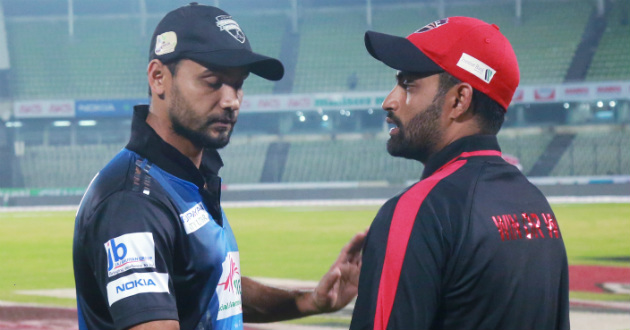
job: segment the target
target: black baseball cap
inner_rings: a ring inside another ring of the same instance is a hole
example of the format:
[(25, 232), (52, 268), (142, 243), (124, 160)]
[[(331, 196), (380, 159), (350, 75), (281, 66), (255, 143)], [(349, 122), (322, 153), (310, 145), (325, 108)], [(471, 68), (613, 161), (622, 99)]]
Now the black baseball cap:
[(247, 38), (235, 20), (227, 13), (219, 8), (203, 5), (194, 2), (170, 12), (159, 22), (153, 34), (151, 41), (149, 61), (157, 58), (164, 64), (181, 59), (190, 59), (203, 65), (221, 67), (247, 67), (249, 71), (263, 78), (276, 81), (281, 79), (284, 74), (284, 67), (279, 60), (259, 54), (253, 52)]

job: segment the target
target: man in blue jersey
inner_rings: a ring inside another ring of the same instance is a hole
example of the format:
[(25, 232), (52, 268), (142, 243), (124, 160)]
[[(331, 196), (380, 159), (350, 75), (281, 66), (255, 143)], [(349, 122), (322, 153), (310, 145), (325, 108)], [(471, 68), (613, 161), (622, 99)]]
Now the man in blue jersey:
[(232, 230), (220, 205), (221, 180), (217, 173), (223, 164), (216, 150), (228, 144), (243, 96), (242, 85), (250, 72), (270, 80), (279, 80), (283, 75), (283, 66), (278, 60), (254, 53), (245, 35), (233, 18), (218, 8), (193, 3), (168, 13), (159, 23), (153, 35), (147, 72), (151, 98), (151, 106), (137, 106), (134, 110), (131, 139), (128, 144), (93, 180), (82, 201), (76, 218), (73, 255), (80, 329), (162, 329), (243, 329), (243, 322), (268, 322), (339, 310), (356, 295), (361, 247), (364, 235), (356, 235), (346, 247), (313, 291), (286, 290), (265, 286), (241, 274), (239, 251)]
[(382, 103), (391, 127), (387, 150), (393, 156), (414, 159), (425, 164), (421, 180), (385, 203), (376, 216), (366, 237), (358, 295), (350, 329), (569, 329), (568, 276), (567, 255), (555, 216), (545, 197), (519, 170), (502, 159), (496, 135), (502, 126), (508, 107), (519, 82), (519, 71), (516, 57), (510, 43), (497, 26), (470, 17), (449, 17), (431, 23), (413, 32), (406, 38), (370, 31), (365, 34), (365, 45), (370, 55), (397, 71), (395, 87)]

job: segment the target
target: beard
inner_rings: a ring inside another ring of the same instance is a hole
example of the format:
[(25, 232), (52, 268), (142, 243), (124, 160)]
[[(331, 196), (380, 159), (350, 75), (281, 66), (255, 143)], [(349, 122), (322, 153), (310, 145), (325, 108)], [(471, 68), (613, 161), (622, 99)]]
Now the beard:
[(436, 150), (438, 142), (442, 139), (442, 132), (439, 125), (439, 121), (442, 111), (441, 109), (444, 101), (444, 97), (440, 97), (429, 105), (425, 110), (417, 114), (411, 119), (407, 125), (403, 126), (399, 119), (393, 116), (393, 112), (388, 112), (388, 116), (398, 127), (398, 133), (390, 137), (387, 143), (387, 150), (390, 155), (397, 157), (402, 157), (419, 161), (425, 163)]
[[(175, 84), (173, 85), (172, 92), (172, 99), (168, 110), (169, 118), (172, 124), (173, 131), (178, 135), (185, 138), (198, 148), (204, 148), (219, 149), (225, 147), (229, 142), (236, 119), (233, 111), (226, 111), (221, 115), (203, 116), (197, 115), (190, 104), (183, 96)], [(231, 123), (230, 127), (224, 130), (220, 130), (217, 136), (212, 136), (211, 125), (218, 122), (227, 122)]]

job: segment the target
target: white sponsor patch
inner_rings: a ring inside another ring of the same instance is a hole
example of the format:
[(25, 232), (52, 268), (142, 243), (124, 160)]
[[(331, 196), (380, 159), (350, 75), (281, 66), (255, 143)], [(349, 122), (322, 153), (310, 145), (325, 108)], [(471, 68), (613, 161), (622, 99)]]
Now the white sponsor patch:
[(219, 320), (242, 313), (241, 290), (240, 257), (238, 252), (228, 252), (226, 258), (222, 264), (222, 274), (216, 289), (219, 302), (219, 309), (217, 317), (217, 320)]
[(464, 52), (456, 65), (483, 80), (485, 82), (489, 84), (493, 77), (496, 72), (495, 70), (479, 60), (465, 53)]
[(220, 31), (225, 31), (227, 32), (238, 41), (243, 44), (246, 40), (245, 35), (236, 21), (231, 18), (233, 17), (226, 15), (216, 16), (216, 24), (218, 28), (219, 26)]
[(171, 53), (175, 50), (177, 43), (177, 37), (176, 33), (172, 31), (168, 31), (161, 34), (156, 37), (155, 54), (158, 55), (162, 55)]
[(179, 215), (184, 226), (186, 234), (191, 234), (203, 226), (210, 221), (210, 216), (202, 204), (203, 203), (199, 203), (184, 213)]
[(149, 273), (135, 273), (120, 278), (107, 284), (107, 291), (109, 306), (122, 299), (141, 293), (157, 293), (164, 292), (169, 293), (168, 284), (168, 273), (161, 273), (151, 272)]
[(108, 276), (111, 277), (130, 269), (141, 268), (155, 268), (155, 246), (152, 233), (148, 232), (142, 232), (140, 233), (133, 233), (127, 234), (108, 240), (104, 245), (107, 257), (107, 262)]

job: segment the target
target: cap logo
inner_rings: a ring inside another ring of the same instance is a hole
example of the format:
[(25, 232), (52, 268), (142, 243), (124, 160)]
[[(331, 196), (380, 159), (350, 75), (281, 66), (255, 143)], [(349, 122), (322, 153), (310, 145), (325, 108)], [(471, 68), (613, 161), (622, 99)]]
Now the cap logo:
[(426, 32), (441, 26), (448, 23), (448, 18), (443, 18), (445, 19), (441, 19), (428, 24), (421, 28), (415, 31), (414, 33), (421, 33)]
[(161, 34), (156, 37), (155, 54), (159, 56), (171, 53), (174, 51), (177, 44), (177, 37), (176, 32), (170, 31)]
[(225, 15), (221, 15), (216, 17), (217, 22), (216, 23), (217, 27), (219, 27), (220, 31), (225, 31), (227, 32), (238, 41), (243, 44), (246, 40), (246, 37), (237, 22), (233, 20), (231, 16)]
[(457, 66), (472, 74), (476, 76), (485, 82), (489, 84), (496, 72), (494, 69), (477, 59), (465, 53), (463, 53), (458, 62)]

